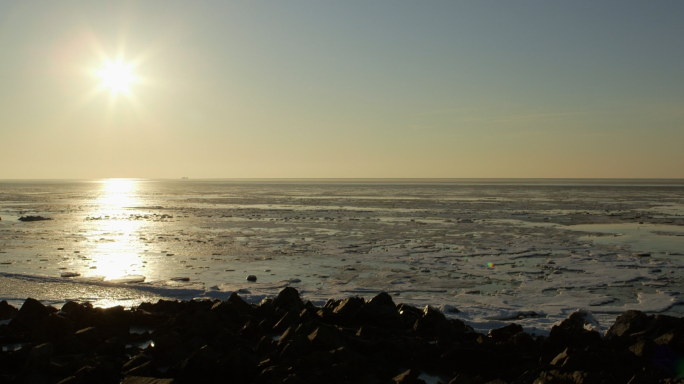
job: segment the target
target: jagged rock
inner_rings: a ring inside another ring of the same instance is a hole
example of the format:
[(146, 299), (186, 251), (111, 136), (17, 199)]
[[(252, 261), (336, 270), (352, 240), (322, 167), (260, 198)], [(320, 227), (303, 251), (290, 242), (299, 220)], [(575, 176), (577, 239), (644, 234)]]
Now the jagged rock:
[(240, 335), (249, 339), (260, 339), (263, 334), (263, 332), (260, 327), (255, 321), (249, 320), (243, 327), (239, 332), (239, 336)]
[(127, 362), (123, 365), (122, 369), (125, 371), (129, 371), (133, 369), (151, 361), (151, 358), (147, 355), (143, 353), (142, 353), (133, 357)]
[(530, 335), (523, 331), (521, 331), (508, 339), (508, 345), (514, 348), (523, 353), (534, 349), (535, 341)]
[(31, 298), (27, 298), (20, 309), (16, 316), (10, 321), (9, 326), (12, 328), (23, 331), (43, 333), (45, 332), (45, 322), (51, 311), (44, 305), (37, 300)]
[(45, 343), (32, 348), (27, 362), (27, 368), (34, 370), (46, 372), (50, 365), (50, 359), (54, 351), (54, 345), (51, 343)]
[(328, 351), (337, 349), (346, 345), (346, 343), (340, 333), (340, 331), (335, 328), (328, 326), (320, 326), (314, 330), (311, 334), (308, 335), (308, 338), (314, 348), (321, 351)]
[(14, 318), (18, 313), (18, 311), (15, 307), (11, 305), (5, 300), (1, 301), (0, 302), (0, 320), (5, 320)]
[[(532, 337), (515, 324), (492, 330), (488, 336), (476, 332), (460, 320), (447, 318), (438, 310), (428, 307), (422, 310), (405, 304), (396, 306), (389, 295), (383, 292), (366, 303), (361, 297), (329, 301), (321, 309), (310, 302), (303, 303), (296, 290), (290, 288), (282, 291), (277, 298), (264, 300), (258, 305), (249, 305), (236, 294), (224, 301), (160, 301), (155, 304), (143, 304), (131, 311), (119, 307), (104, 309), (73, 302), (66, 303), (60, 312), (29, 298), (8, 325), (0, 325), (0, 343), (28, 343), (19, 350), (0, 353), (0, 382), (57, 382), (61, 379), (63, 384), (138, 382), (142, 383), (195, 382), (280, 383), (356, 382), (361, 383), (420, 383), (418, 372), (437, 372), (454, 377), (450, 384), (519, 383), (593, 384), (598, 383), (675, 383), (677, 362), (684, 349), (684, 320), (664, 315), (648, 316), (639, 312), (631, 312), (619, 317), (606, 340), (592, 330), (597, 324), (588, 312), (576, 312), (553, 328), (549, 337)], [(155, 324), (153, 333), (129, 334), (131, 324)], [(151, 339), (156, 344), (144, 350), (129, 345)], [(155, 367), (172, 366), (163, 375)]]
[(125, 342), (119, 337), (114, 337), (107, 340), (103, 343), (96, 347), (95, 352), (99, 355), (104, 355), (108, 356), (112, 355), (117, 356), (121, 356), (125, 354)]
[(619, 338), (638, 332), (642, 331), (648, 326), (648, 316), (642, 312), (634, 310), (630, 310), (617, 317), (616, 322), (607, 330), (605, 337), (606, 339)]
[(511, 323), (513, 324), (489, 331), (489, 335), (494, 341), (499, 342), (505, 342), (515, 335), (524, 331), (521, 325)]
[(476, 383), (473, 379), (468, 376), (463, 374), (459, 374), (447, 384), (476, 384)]
[(136, 309), (132, 311), (131, 324), (138, 326), (152, 327), (153, 328), (159, 326), (168, 320), (168, 316), (165, 316), (157, 314), (153, 314), (144, 310)]
[(447, 339), (451, 338), (454, 334), (454, 330), (451, 322), (447, 320), (445, 316), (440, 311), (428, 306), (426, 306), (423, 312), (422, 317), (417, 320), (413, 326), (414, 331), (419, 335), (438, 338)]
[(559, 325), (553, 326), (550, 332), (548, 340), (557, 345), (579, 347), (584, 347), (601, 341), (601, 335), (597, 332), (591, 329), (587, 329), (586, 325), (592, 325), (593, 320), (593, 316), (585, 312), (579, 311), (573, 313), (566, 319), (562, 321)]
[(283, 332), (289, 327), (296, 324), (300, 317), (297, 312), (290, 311), (284, 314), (281, 319), (277, 322), (273, 328), (273, 332), (279, 333)]
[(362, 306), (355, 314), (352, 319), (353, 322), (360, 324), (368, 323), (369, 324), (395, 328), (402, 325), (402, 321), (396, 306), (391, 297), (386, 292), (382, 292)]
[(304, 308), (304, 304), (299, 295), (298, 291), (291, 287), (287, 287), (282, 290), (274, 300), (273, 304), (277, 311), (293, 311), (300, 312)]
[(557, 370), (543, 371), (539, 376), (534, 382), (534, 384), (584, 384), (595, 383), (596, 381), (591, 380), (590, 375), (584, 372), (578, 371), (564, 373)]
[(210, 311), (223, 317), (223, 319), (241, 323), (240, 326), (244, 325), (242, 319), (245, 318), (253, 312), (253, 308), (247, 303), (236, 293), (232, 293), (230, 297), (225, 301), (220, 301), (213, 304)]
[(569, 356), (569, 350), (566, 348), (564, 351), (559, 354), (552, 360), (550, 364), (552, 365), (559, 366), (563, 366), (564, 364), (567, 360)]
[(393, 378), (394, 384), (426, 384), (424, 380), (418, 379), (419, 374), (420, 376), (420, 371), (415, 369), (410, 369), (397, 376)]
[(48, 316), (46, 320), (47, 331), (49, 335), (52, 339), (64, 340), (73, 333), (74, 329), (74, 325), (72, 321), (62, 316), (53, 313)]
[(128, 370), (124, 370), (123, 374), (127, 376), (153, 377), (158, 375), (158, 372), (154, 368), (151, 362), (148, 361), (142, 364), (132, 368)]
[(87, 345), (94, 346), (100, 342), (101, 337), (98, 328), (94, 327), (89, 327), (77, 331), (74, 336)]
[(55, 377), (66, 377), (75, 371), (77, 360), (75, 356), (69, 355), (63, 355), (59, 356), (53, 356), (50, 361), (49, 374)]
[(175, 384), (178, 382), (171, 378), (156, 378), (152, 377), (130, 376), (126, 376), (120, 384)]
[(188, 382), (217, 382), (223, 376), (228, 374), (221, 367), (219, 363), (220, 355), (210, 347), (205, 345), (175, 367), (171, 368), (171, 372), (177, 375), (178, 378)]
[(629, 347), (629, 351), (630, 351), (639, 357), (644, 357), (650, 359), (654, 356), (657, 347), (656, 343), (650, 340), (645, 340), (637, 343)]
[(360, 297), (350, 297), (344, 299), (334, 308), (333, 312), (339, 316), (343, 322), (347, 322), (351, 320), (352, 316), (358, 312), (359, 310), (365, 303), (364, 299)]

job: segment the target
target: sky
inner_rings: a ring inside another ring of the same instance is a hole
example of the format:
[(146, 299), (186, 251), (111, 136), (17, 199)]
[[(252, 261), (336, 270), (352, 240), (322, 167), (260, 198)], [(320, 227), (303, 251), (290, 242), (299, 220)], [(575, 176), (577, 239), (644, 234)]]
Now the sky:
[[(0, 2), (0, 179), (184, 178), (684, 178), (684, 1), (488, 1), (315, 1), (67, 1), (51, 2), (26, 0)], [(131, 82), (114, 91), (106, 87), (106, 63), (118, 63), (129, 70)]]

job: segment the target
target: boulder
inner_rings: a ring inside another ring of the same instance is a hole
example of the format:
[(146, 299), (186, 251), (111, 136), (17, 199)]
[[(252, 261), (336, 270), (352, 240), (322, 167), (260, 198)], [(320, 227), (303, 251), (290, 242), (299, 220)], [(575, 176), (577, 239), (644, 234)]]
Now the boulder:
[(43, 372), (47, 372), (50, 365), (50, 360), (53, 354), (54, 350), (54, 345), (51, 343), (46, 343), (44, 344), (38, 345), (32, 348), (28, 359), (26, 365), (27, 369), (34, 370)]
[(499, 328), (498, 329), (490, 330), (489, 335), (494, 341), (499, 342), (507, 342), (510, 338), (519, 333), (523, 332), (523, 327), (517, 324), (511, 323), (510, 325)]
[(27, 298), (15, 317), (9, 323), (10, 328), (33, 333), (46, 333), (46, 319), (51, 313), (50, 309), (39, 301), (32, 298)]
[[(421, 317), (414, 323), (413, 328), (418, 335), (429, 337), (433, 337), (441, 339), (451, 339), (455, 333), (451, 323), (442, 313), (442, 312), (429, 306), (426, 306)], [(401, 312), (407, 312), (405, 310)]]
[(14, 318), (18, 313), (18, 311), (15, 307), (11, 305), (5, 300), (1, 301), (0, 302), (0, 320), (6, 320)]
[(290, 287), (287, 287), (282, 290), (274, 300), (272, 304), (273, 304), (277, 311), (284, 312), (288, 312), (292, 311), (299, 312), (304, 308), (304, 304), (299, 295), (298, 291), (294, 288)]
[(355, 315), (364, 304), (365, 302), (363, 298), (359, 297), (350, 297), (344, 299), (334, 308), (333, 313), (337, 314), (342, 322), (349, 322), (354, 314)]
[(307, 336), (311, 344), (316, 350), (325, 351), (335, 350), (346, 345), (346, 343), (343, 338), (340, 331), (336, 328), (328, 326), (320, 326)]
[(92, 347), (100, 343), (101, 339), (100, 333), (97, 327), (89, 327), (77, 331), (74, 336), (81, 341), (86, 345)]
[(64, 340), (73, 334), (74, 330), (74, 323), (69, 319), (58, 314), (50, 314), (46, 320), (46, 325), (48, 334), (51, 339), (56, 340)]
[(548, 340), (553, 344), (564, 347), (573, 347), (582, 348), (601, 341), (601, 335), (589, 327), (595, 323), (595, 321), (590, 313), (582, 311), (576, 311), (558, 325), (553, 326), (550, 332)]
[(359, 324), (368, 324), (385, 327), (394, 328), (401, 327), (402, 321), (395, 304), (389, 294), (382, 292), (361, 306), (361, 307), (352, 318), (352, 322)]
[(409, 369), (401, 374), (394, 377), (392, 381), (396, 384), (426, 384), (426, 382), (418, 378), (420, 371), (416, 369)]
[(648, 324), (648, 316), (640, 311), (630, 310), (619, 316), (618, 316), (614, 324), (610, 327), (606, 333), (605, 338), (609, 340), (616, 338), (622, 338), (641, 331), (645, 330)]
[(125, 376), (120, 384), (175, 384), (178, 382), (171, 378), (156, 378), (152, 377), (130, 376)]

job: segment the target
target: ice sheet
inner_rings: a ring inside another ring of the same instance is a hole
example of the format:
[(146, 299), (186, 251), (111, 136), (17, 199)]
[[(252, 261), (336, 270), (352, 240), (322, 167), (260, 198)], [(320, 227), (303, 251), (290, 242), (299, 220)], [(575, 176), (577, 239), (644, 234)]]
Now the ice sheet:
[[(133, 305), (162, 298), (226, 298), (234, 291), (252, 303), (277, 294), (285, 285), (297, 288), (305, 299), (321, 304), (330, 298), (354, 296), (372, 297), (382, 290), (390, 293), (396, 302), (442, 308), (447, 316), (456, 317), (484, 331), (514, 322), (541, 335), (578, 308), (593, 312), (600, 328), (608, 327), (617, 315), (628, 309), (678, 314), (683, 292), (684, 219), (678, 210), (684, 194), (680, 185), (552, 184), (471, 184), (257, 183), (114, 181), (74, 183), (0, 183), (0, 297), (19, 305), (28, 295), (56, 305), (67, 300), (88, 300), (97, 305)], [(54, 218), (43, 222), (20, 222), (15, 219), (28, 214)], [(256, 275), (257, 282), (246, 281), (247, 275)]]

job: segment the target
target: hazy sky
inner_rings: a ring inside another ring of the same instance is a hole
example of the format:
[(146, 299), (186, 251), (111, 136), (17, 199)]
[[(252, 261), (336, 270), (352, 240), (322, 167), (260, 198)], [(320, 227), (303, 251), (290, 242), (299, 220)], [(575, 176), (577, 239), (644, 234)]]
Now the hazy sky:
[[(386, 1), (145, 1), (129, 2), (71, 1), (0, 1), (0, 179), (140, 177), (152, 178), (427, 177), (593, 177), (684, 178), (684, 1), (678, 1)], [(114, 94), (103, 87), (97, 74), (109, 59), (133, 66), (130, 93)]]

